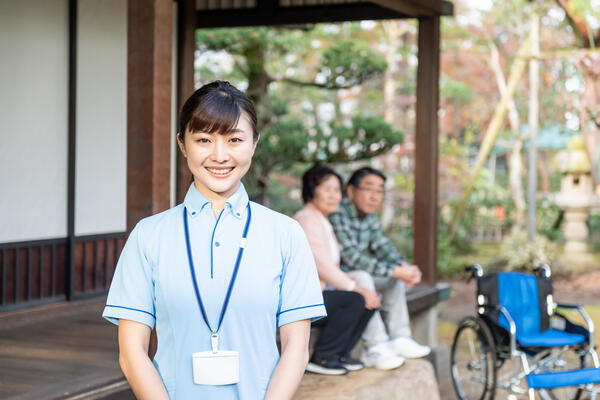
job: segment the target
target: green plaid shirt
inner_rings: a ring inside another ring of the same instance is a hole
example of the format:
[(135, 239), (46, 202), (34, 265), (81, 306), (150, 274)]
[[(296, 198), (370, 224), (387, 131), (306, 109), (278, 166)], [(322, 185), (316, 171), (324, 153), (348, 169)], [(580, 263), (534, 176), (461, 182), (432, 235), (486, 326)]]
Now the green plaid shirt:
[(392, 275), (395, 266), (403, 263), (404, 259), (384, 234), (377, 214), (370, 214), (360, 219), (354, 206), (348, 198), (343, 198), (338, 211), (330, 215), (329, 218), (337, 238), (342, 247), (341, 256), (341, 268), (346, 271), (355, 270), (363, 270), (374, 276), (381, 276), (388, 277)]

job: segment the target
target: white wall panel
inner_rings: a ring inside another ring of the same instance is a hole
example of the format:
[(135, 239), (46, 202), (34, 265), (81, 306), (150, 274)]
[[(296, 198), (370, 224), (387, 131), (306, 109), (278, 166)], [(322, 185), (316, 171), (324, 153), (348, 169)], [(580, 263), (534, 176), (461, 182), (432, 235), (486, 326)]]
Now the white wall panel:
[(67, 199), (68, 93), (68, 0), (28, 0), (12, 1), (2, 0), (0, 4), (0, 243), (67, 236)]
[(83, 235), (122, 231), (126, 230), (126, 155), (127, 59), (127, 0), (79, 0), (78, 7), (77, 83), (76, 154), (75, 205), (75, 235)]

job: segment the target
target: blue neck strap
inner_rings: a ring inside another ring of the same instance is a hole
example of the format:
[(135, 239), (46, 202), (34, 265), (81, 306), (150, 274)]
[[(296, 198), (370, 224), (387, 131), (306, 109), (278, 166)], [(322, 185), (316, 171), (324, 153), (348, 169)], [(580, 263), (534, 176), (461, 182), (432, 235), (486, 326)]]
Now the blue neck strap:
[(191, 248), (189, 234), (189, 230), (187, 218), (187, 210), (184, 206), (183, 215), (184, 227), (189, 267), (198, 305), (203, 318), (211, 333), (216, 334), (220, 329), (228, 304), (230, 297), (237, 275), (243, 253), (245, 248), (247, 235), (251, 219), (251, 210), (249, 201), (247, 207), (248, 213), (235, 265), (227, 292), (221, 311), (217, 329), (213, 330), (209, 323), (199, 290), (196, 277)]

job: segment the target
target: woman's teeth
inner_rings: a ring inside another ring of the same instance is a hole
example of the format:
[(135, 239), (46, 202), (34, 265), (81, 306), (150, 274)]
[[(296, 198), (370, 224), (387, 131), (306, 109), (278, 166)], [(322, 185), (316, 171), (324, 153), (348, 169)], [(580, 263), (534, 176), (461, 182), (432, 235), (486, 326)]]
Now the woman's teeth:
[(207, 170), (213, 174), (218, 175), (226, 175), (232, 171), (233, 169), (233, 167), (225, 169), (219, 169), (207, 168)]

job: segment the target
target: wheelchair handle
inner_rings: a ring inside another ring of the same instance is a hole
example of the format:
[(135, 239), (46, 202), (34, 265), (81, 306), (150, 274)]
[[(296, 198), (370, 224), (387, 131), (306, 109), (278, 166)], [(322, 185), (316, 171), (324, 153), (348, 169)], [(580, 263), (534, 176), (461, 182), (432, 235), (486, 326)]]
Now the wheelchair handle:
[(534, 272), (540, 276), (544, 277), (545, 278), (550, 278), (551, 274), (551, 270), (549, 266), (547, 264), (543, 263), (537, 267), (533, 269)]
[(471, 274), (471, 275), (468, 280), (469, 281), (474, 278), (477, 279), (483, 276), (484, 275), (483, 268), (478, 264), (474, 264), (465, 268), (465, 271)]

